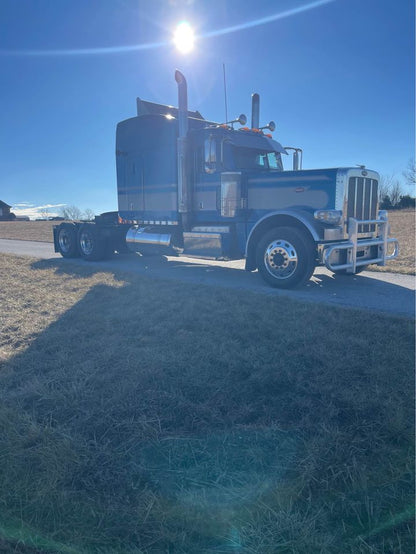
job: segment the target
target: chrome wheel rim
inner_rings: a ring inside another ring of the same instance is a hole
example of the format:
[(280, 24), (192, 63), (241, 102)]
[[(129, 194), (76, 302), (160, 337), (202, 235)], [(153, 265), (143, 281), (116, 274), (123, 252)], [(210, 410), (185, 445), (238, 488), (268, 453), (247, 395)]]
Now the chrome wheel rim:
[(86, 232), (81, 232), (80, 239), (79, 241), (81, 250), (84, 255), (89, 255), (92, 253), (93, 249), (93, 241), (91, 238), (90, 234)]
[(59, 235), (58, 240), (61, 251), (66, 253), (69, 252), (71, 245), (71, 235), (66, 229), (62, 229), (59, 233)]
[(281, 279), (287, 279), (293, 275), (298, 265), (298, 256), (295, 247), (289, 242), (282, 239), (274, 241), (266, 248), (264, 258), (264, 263), (267, 270), (274, 278)]

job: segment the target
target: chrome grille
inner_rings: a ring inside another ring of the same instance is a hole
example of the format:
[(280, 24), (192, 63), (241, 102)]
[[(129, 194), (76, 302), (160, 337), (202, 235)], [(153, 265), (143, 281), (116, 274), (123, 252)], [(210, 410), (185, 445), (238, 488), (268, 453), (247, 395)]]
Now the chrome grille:
[[(378, 181), (374, 179), (359, 177), (353, 177), (349, 178), (348, 189), (347, 217), (353, 217), (358, 220), (363, 220), (376, 219), (377, 213), (378, 191)], [(374, 224), (359, 225), (358, 230), (359, 233), (365, 233), (374, 232), (376, 227)]]

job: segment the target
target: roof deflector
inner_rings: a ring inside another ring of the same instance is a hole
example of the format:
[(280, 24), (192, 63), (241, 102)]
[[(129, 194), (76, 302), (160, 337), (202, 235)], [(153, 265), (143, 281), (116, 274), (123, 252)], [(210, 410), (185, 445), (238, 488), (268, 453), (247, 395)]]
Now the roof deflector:
[[(172, 106), (164, 105), (147, 101), (142, 100), (139, 98), (137, 98), (137, 116), (148, 115), (171, 115), (176, 118), (178, 118), (178, 109)], [(204, 120), (203, 116), (201, 115), (199, 111), (188, 111), (188, 116), (197, 119)]]

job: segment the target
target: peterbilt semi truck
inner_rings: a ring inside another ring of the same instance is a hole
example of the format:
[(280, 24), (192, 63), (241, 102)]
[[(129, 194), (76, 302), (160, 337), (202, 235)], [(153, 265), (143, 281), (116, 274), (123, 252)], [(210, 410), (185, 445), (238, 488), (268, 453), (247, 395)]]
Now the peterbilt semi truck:
[[(116, 154), (118, 210), (96, 216), (94, 222), (66, 222), (54, 227), (54, 247), (66, 258), (80, 257), (94, 262), (117, 252), (136, 252), (142, 254), (182, 255), (211, 259), (245, 259), (245, 270), (258, 272), (272, 287), (291, 288), (310, 280), (316, 266), (323, 265), (336, 274), (357, 274), (371, 264), (383, 265), (398, 255), (398, 241), (389, 237), (387, 212), (378, 210), (378, 192), (379, 174), (362, 166), (356, 167), (302, 170), (302, 149), (282, 146), (269, 132), (275, 129), (274, 121), (262, 127), (259, 120), (259, 94), (252, 94), (251, 127), (246, 127), (247, 119), (243, 114), (236, 120), (220, 124), (207, 120), (197, 111), (188, 110), (186, 78), (179, 70), (175, 72), (178, 89), (178, 108), (137, 99), (137, 115), (118, 124), (116, 134)], [(283, 169), (282, 156), (292, 153), (293, 162), (290, 170)]]

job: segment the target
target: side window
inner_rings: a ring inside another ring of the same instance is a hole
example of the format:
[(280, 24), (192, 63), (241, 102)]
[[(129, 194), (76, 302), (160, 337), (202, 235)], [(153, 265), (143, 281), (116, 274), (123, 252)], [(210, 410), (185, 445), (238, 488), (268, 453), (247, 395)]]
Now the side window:
[(256, 165), (264, 169), (265, 168), (267, 168), (267, 155), (265, 154), (258, 154), (256, 157)]
[(269, 168), (272, 169), (281, 169), (281, 162), (279, 165), (279, 155), (274, 152), (272, 152), (267, 154)]
[(204, 149), (204, 167), (206, 173), (214, 173), (216, 170), (216, 141), (211, 136), (205, 140)]

